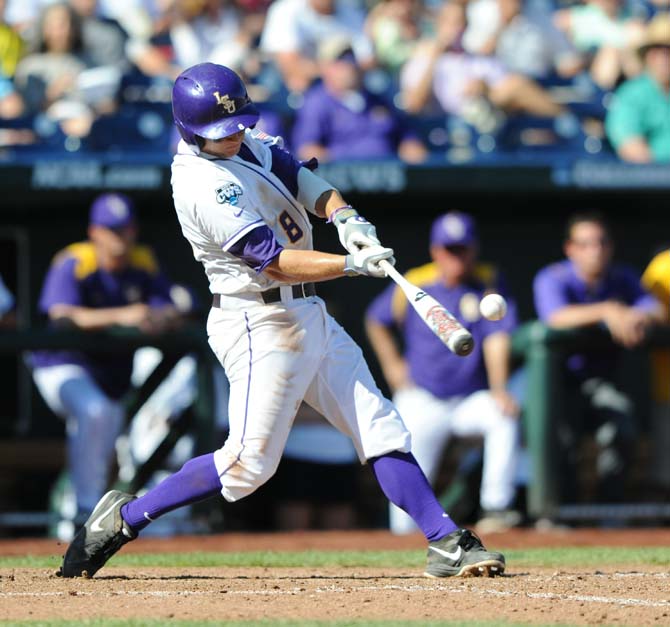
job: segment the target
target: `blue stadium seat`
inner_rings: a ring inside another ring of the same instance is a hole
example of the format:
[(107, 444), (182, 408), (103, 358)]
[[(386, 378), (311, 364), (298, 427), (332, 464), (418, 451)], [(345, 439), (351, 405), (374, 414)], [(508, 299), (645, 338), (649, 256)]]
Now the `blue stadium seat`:
[(95, 121), (90, 133), (85, 142), (87, 150), (105, 152), (111, 150), (128, 150), (137, 148), (146, 149), (160, 149), (169, 150), (173, 123), (170, 106), (162, 105), (153, 106), (143, 105), (126, 105), (113, 115), (102, 116)]

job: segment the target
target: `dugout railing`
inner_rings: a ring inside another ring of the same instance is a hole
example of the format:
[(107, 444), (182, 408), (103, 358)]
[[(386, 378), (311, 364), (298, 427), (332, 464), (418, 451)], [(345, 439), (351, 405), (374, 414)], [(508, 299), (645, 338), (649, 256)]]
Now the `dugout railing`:
[[(524, 363), (526, 379), (523, 422), (525, 438), (531, 464), (530, 482), (527, 488), (527, 511), (530, 518), (537, 519), (583, 521), (614, 521), (629, 522), (636, 519), (670, 520), (670, 503), (628, 503), (606, 504), (561, 502), (560, 493), (559, 449), (557, 438), (557, 427), (561, 411), (565, 410), (562, 373), (567, 356), (580, 351), (613, 348), (613, 340), (608, 330), (603, 326), (563, 329), (552, 329), (537, 320), (521, 325), (513, 336), (512, 347), (514, 357)], [(670, 326), (656, 326), (651, 329), (640, 349), (670, 347)], [(649, 383), (645, 392), (650, 395), (652, 389)], [(637, 381), (644, 385), (649, 381)]]
[[(214, 437), (214, 384), (213, 377), (214, 357), (208, 344), (206, 334), (201, 324), (194, 323), (169, 332), (158, 334), (146, 334), (134, 328), (116, 327), (102, 331), (86, 332), (75, 329), (26, 328), (15, 330), (0, 330), (0, 353), (21, 354), (36, 350), (83, 349), (102, 353), (126, 352), (149, 346), (159, 349), (162, 358), (140, 386), (132, 388), (122, 399), (127, 422), (131, 420), (172, 370), (180, 359), (188, 355), (195, 355), (197, 365), (197, 390), (192, 404), (170, 422), (167, 433), (148, 458), (137, 466), (134, 476), (123, 481), (117, 476), (111, 482), (116, 488), (135, 493), (144, 487), (155, 471), (159, 469), (183, 434), (190, 433), (195, 436), (195, 449), (198, 453), (210, 451)], [(40, 512), (2, 511), (0, 515), (0, 527), (35, 527), (48, 526), (52, 521), (52, 515)], [(25, 441), (30, 447), (30, 438)]]

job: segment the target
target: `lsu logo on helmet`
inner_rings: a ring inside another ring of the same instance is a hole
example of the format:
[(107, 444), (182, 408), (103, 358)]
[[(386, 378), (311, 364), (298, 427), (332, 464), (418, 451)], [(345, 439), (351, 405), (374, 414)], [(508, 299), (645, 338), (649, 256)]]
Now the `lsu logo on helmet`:
[(225, 109), (227, 113), (231, 114), (236, 111), (236, 105), (234, 101), (230, 99), (228, 93), (221, 96), (219, 92), (215, 91), (213, 95), (216, 100), (218, 105), (220, 105)]
[(234, 207), (238, 204), (240, 196), (244, 193), (241, 187), (235, 183), (230, 183), (222, 187), (221, 187), (216, 190), (216, 198), (218, 203), (223, 204), (229, 204)]

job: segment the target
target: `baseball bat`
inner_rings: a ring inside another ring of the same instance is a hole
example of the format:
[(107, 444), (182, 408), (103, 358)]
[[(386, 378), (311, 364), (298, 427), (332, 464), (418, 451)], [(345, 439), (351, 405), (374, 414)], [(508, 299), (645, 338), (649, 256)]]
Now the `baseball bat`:
[(423, 321), (452, 352), (460, 356), (466, 356), (471, 353), (474, 347), (474, 340), (470, 332), (462, 326), (458, 320), (442, 305), (435, 299), (407, 280), (386, 260), (380, 260), (378, 265), (385, 270), (387, 274), (403, 291), (409, 302), (417, 312)]

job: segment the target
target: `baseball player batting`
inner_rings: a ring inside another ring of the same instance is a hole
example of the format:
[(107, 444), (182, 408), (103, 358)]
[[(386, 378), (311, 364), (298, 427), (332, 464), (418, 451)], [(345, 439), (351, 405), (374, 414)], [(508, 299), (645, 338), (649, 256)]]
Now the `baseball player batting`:
[[(182, 469), (139, 498), (115, 490), (105, 494), (67, 550), (60, 571), (63, 577), (93, 576), (110, 557), (160, 515), (219, 493), (228, 501), (236, 501), (253, 492), (275, 473), (297, 409), (303, 399), (352, 440), (362, 463), (369, 463), (387, 498), (410, 515), (429, 541), (426, 576), (500, 575), (506, 563), (502, 554), (487, 551), (475, 534), (456, 525), (440, 506), (425, 476), (410, 451), (410, 435), (394, 406), (377, 388), (359, 347), (326, 311), (323, 300), (316, 295), (314, 282), (353, 276), (385, 277), (380, 260), (394, 263), (392, 250), (381, 245), (374, 226), (345, 203), (338, 191), (311, 171), (315, 163), (300, 163), (282, 148), (281, 140), (253, 130), (260, 116), (239, 76), (226, 67), (205, 62), (187, 69), (177, 78), (173, 90), (173, 116), (182, 138), (172, 164), (173, 197), (182, 231), (208, 276), (213, 302), (207, 324), (210, 345), (223, 366), (230, 383), (230, 435), (221, 449), (188, 461)], [(309, 213), (332, 222), (347, 253), (342, 256), (313, 250)]]

